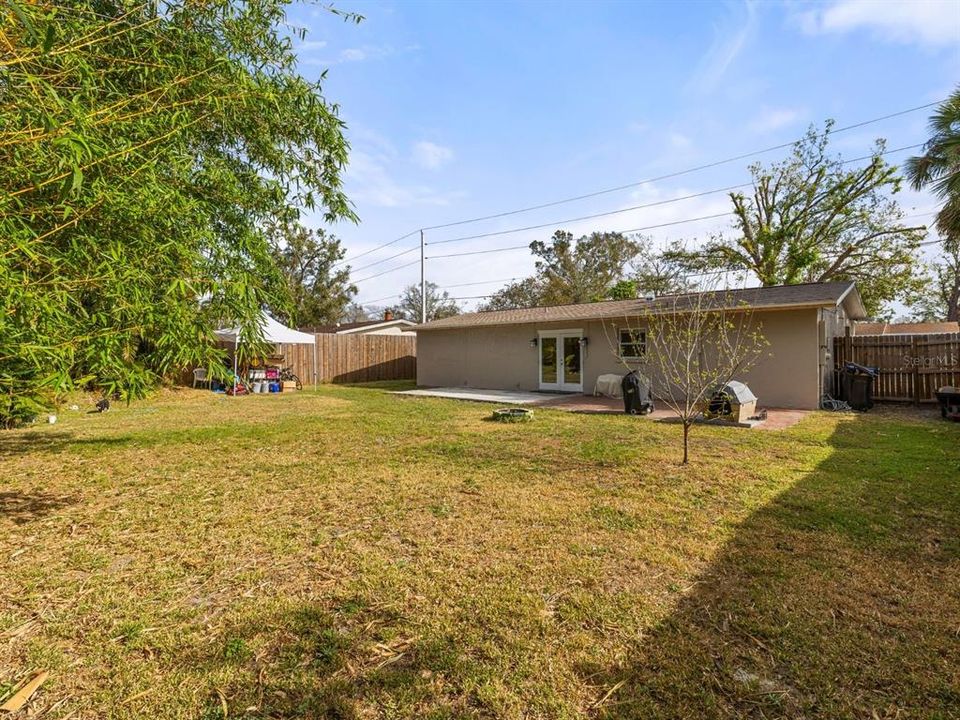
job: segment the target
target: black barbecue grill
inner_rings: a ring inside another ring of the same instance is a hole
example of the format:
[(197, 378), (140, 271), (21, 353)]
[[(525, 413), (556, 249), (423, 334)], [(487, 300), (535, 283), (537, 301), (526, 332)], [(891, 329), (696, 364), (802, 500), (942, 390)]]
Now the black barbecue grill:
[(636, 370), (626, 374), (621, 383), (625, 413), (634, 415), (639, 414), (648, 414), (654, 411), (654, 406), (651, 393), (650, 380)]

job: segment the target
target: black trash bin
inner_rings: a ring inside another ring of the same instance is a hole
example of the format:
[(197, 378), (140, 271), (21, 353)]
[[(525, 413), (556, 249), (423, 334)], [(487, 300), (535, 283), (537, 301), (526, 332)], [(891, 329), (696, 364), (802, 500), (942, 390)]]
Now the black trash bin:
[(841, 372), (841, 391), (842, 397), (854, 410), (865, 411), (873, 407), (872, 393), (873, 383), (878, 374), (877, 368), (866, 367), (855, 363), (847, 362)]
[(650, 383), (636, 371), (631, 371), (624, 376), (621, 385), (625, 414), (647, 414), (653, 411), (654, 407), (650, 393)]

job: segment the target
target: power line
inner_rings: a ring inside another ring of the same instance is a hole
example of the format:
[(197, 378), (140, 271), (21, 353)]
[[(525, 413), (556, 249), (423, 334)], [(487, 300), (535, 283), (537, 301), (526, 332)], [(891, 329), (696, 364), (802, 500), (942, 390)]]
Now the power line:
[(438, 288), (441, 289), (451, 289), (461, 287), (473, 286), (480, 285), (514, 281), (518, 279), (516, 276), (511, 278), (507, 278), (494, 280), (481, 281), (448, 285)]
[[(635, 232), (701, 221), (734, 215), (736, 213), (730, 212), (687, 218), (679, 220), (616, 231), (614, 231), (622, 234)], [(427, 259), (436, 259), (469, 255), (503, 252), (524, 249), (529, 249), (529, 245), (518, 245), (502, 248), (498, 248), (476, 251), (429, 256)]]
[[(733, 215), (735, 213), (727, 212), (681, 219), (674, 221), (649, 225), (617, 231), (623, 233), (628, 233), (712, 219)], [(519, 245), (503, 248), (498, 248), (430, 256), (425, 259), (437, 259), (495, 253), (529, 249), (529, 245)], [(442, 287), (441, 289), (449, 289), (502, 282), (510, 282), (518, 279), (514, 277), (503, 279), (456, 284)], [(363, 282), (392, 272), (401, 270), (416, 265), (417, 261), (378, 273), (356, 281), (355, 283)], [(415, 247), (380, 261), (366, 265), (362, 269), (376, 265), (410, 253), (419, 248)], [(916, 144), (897, 148), (881, 153), (881, 156), (916, 148), (923, 144)], [(903, 219), (935, 214), (937, 210), (928, 212), (905, 215)], [(870, 155), (843, 161), (843, 165), (874, 157)], [(367, 302), (372, 303), (401, 296), (397, 294)], [(412, 233), (403, 237), (379, 247), (384, 247), (397, 242), (416, 233)], [(465, 296), (457, 299), (477, 299), (490, 296)], [(657, 203), (677, 201), (702, 194), (697, 194), (693, 196), (687, 196)], [(939, 241), (929, 241), (918, 244), (920, 247), (935, 244)], [(615, 214), (627, 210), (621, 210), (606, 214)], [(721, 189), (707, 192), (716, 192), (725, 191), (725, 189)], [(571, 221), (562, 221), (558, 223), (549, 223), (553, 225)], [(442, 244), (449, 241), (441, 241), (433, 244)]]
[(405, 235), (383, 244), (364, 252), (349, 258), (339, 261), (331, 266), (332, 267), (346, 263), (352, 262), (359, 258), (363, 257), (379, 250), (395, 244), (420, 232), (419, 228)]
[[(447, 290), (462, 287), (512, 282), (518, 279), (516, 276), (509, 278), (504, 278), (449, 285), (438, 287), (439, 290)], [(371, 304), (395, 298), (400, 298), (401, 294), (397, 293), (373, 300), (366, 301), (362, 304)], [(451, 298), (454, 299), (464, 299), (462, 298)]]
[(712, 219), (734, 215), (734, 211), (727, 212), (689, 218), (673, 221), (623, 230), (616, 232), (623, 233), (630, 233), (653, 229)]
[[(735, 215), (736, 213), (732, 212), (719, 213), (715, 214), (689, 218), (669, 222), (616, 231), (617, 232), (623, 234), (631, 233), (694, 222)], [(935, 214), (939, 211), (934, 210), (933, 211), (904, 215), (901, 220)]]
[[(593, 219), (675, 202), (727, 191), (752, 185), (752, 182), (742, 184), (645, 204), (613, 211), (537, 225), (450, 239), (428, 244), (436, 245), (508, 234), (547, 227), (554, 227), (587, 219)], [(435, 259), (493, 253), (512, 251), (529, 247), (529, 244), (499, 248), (429, 256), (425, 259)], [(733, 212), (685, 219), (627, 230), (617, 231), (623, 233), (668, 226), (731, 215)], [(923, 142), (893, 149), (878, 154), (882, 156), (922, 147)], [(847, 164), (873, 158), (873, 154), (843, 161), (841, 164)]]
[[(661, 228), (731, 216), (736, 213), (730, 212), (725, 212), (708, 215), (686, 218), (678, 220), (616, 231), (623, 234)], [(518, 245), (504, 248), (498, 248), (460, 253), (445, 254), (439, 255), (432, 255), (425, 259), (440, 259), (444, 258), (512, 251), (523, 249), (529, 249), (529, 245)], [(503, 280), (495, 281), (486, 281), (475, 283), (466, 283), (458, 285), (447, 286), (443, 289), (496, 282), (504, 282), (516, 280), (516, 277)], [(905, 215), (903, 219), (934, 214), (938, 211), (932, 211), (930, 212), (909, 215)], [(918, 146), (916, 145), (889, 151), (894, 152), (901, 151), (905, 149), (911, 149)], [(430, 244), (436, 245), (455, 241), (453, 240), (435, 242)], [(418, 248), (413, 248), (399, 255), (408, 254)], [(400, 255), (385, 259), (382, 263)]]
[[(683, 278), (698, 277), (704, 277), (728, 274), (734, 274), (751, 273), (752, 271), (747, 268), (727, 268), (716, 270), (693, 272), (683, 274)], [(461, 301), (493, 298), (496, 294), (490, 294), (486, 295), (450, 297), (450, 299)], [(939, 244), (942, 240), (936, 239), (924, 241), (917, 243), (915, 247), (924, 247), (932, 245)], [(908, 216), (904, 216), (904, 218), (935, 214), (935, 212), (916, 214)]]
[(576, 222), (658, 206), (718, 193), (731, 191), (752, 185), (752, 181), (740, 184), (711, 190), (679, 197), (652, 202), (611, 211), (540, 224), (505, 230), (460, 237), (427, 243), (429, 245), (437, 245), (503, 235), (561, 225)]
[[(671, 222), (645, 226), (623, 230), (615, 231), (623, 234), (699, 221), (733, 215), (733, 212), (688, 218)], [(518, 245), (501, 248), (497, 248), (474, 251), (429, 256), (425, 259), (441, 259), (445, 258), (513, 251), (524, 249), (529, 249), (529, 245)], [(939, 211), (931, 211), (929, 212), (907, 215), (904, 216), (900, 219), (907, 219), (935, 214)]]
[(357, 268), (350, 268), (351, 272), (357, 272), (397, 258), (406, 255), (419, 249), (419, 246), (417, 246), (386, 258)]
[[(453, 222), (424, 227), (423, 230), (434, 230), (505, 217), (564, 204), (637, 187), (646, 184), (674, 178), (774, 151), (794, 146), (800, 140), (795, 140), (678, 171), (618, 186), (541, 204)], [(827, 131), (825, 135), (833, 135), (925, 109), (941, 104), (944, 100), (939, 100)]]
[(396, 298), (400, 298), (401, 294), (397, 293), (380, 298), (363, 302), (361, 305), (370, 305), (387, 300), (390, 300)]
[(427, 260), (477, 255), (513, 251), (522, 249), (529, 250), (529, 245), (518, 245), (502, 248), (498, 248), (474, 251), (469, 251), (457, 253), (435, 255), (427, 256)]
[(421, 261), (417, 260), (413, 261), (413, 262), (383, 271), (352, 282), (355, 285), (381, 276), (390, 273), (401, 270), (414, 265), (418, 265)]
[[(429, 243), (426, 245), (438, 245), (510, 234), (531, 230), (564, 225), (569, 223), (582, 221), (674, 203), (752, 186), (754, 182), (750, 181), (744, 183), (662, 200), (610, 211), (534, 225), (453, 238)], [(919, 143), (900, 147), (877, 154), (877, 156), (884, 156), (921, 147), (924, 143)], [(842, 161), (841, 165), (872, 159), (875, 155), (871, 154)]]
[[(797, 144), (795, 140), (697, 166), (615, 187), (541, 204), (464, 220), (424, 227), (422, 230), (435, 230), (514, 215), (594, 197), (640, 186), (645, 184), (682, 176), (778, 150), (787, 148)], [(830, 130), (824, 134), (830, 135), (844, 132), (939, 105), (944, 101), (938, 100)], [(334, 263), (334, 267), (351, 262), (415, 235), (421, 230), (416, 230), (389, 242), (384, 243), (345, 260)]]

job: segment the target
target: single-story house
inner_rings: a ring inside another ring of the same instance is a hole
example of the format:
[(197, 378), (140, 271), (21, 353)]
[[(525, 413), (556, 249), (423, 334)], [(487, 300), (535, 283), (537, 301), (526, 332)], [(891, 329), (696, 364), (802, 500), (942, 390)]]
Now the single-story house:
[[(465, 387), (487, 389), (591, 393), (598, 375), (620, 373), (643, 365), (647, 344), (642, 319), (650, 313), (676, 310), (688, 296), (660, 297), (463, 314), (417, 325), (417, 383), (425, 387)], [(749, 307), (749, 322), (758, 324), (768, 344), (759, 360), (740, 378), (754, 391), (763, 407), (817, 409), (823, 394), (831, 391), (833, 380), (833, 337), (844, 335), (853, 321), (867, 318), (860, 296), (853, 282), (828, 282), (724, 291), (721, 298), (734, 309)]]
[(412, 337), (416, 334), (414, 330), (416, 324), (411, 321), (394, 317), (391, 311), (385, 311), (383, 319), (348, 323), (339, 323), (331, 325), (316, 326), (305, 329), (307, 332), (342, 335), (398, 335)]
[(955, 322), (925, 322), (903, 323), (865, 322), (854, 323), (851, 335), (859, 336), (915, 335), (960, 333), (960, 323)]

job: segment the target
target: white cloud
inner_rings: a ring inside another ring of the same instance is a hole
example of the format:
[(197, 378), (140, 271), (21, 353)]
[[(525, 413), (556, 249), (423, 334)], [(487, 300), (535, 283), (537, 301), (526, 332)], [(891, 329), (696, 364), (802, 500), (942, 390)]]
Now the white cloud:
[(887, 41), (935, 46), (960, 44), (960, 5), (954, 0), (913, 0), (909, 1), (845, 0), (836, 0), (825, 7), (807, 11), (797, 17), (804, 32), (812, 34), (849, 32), (859, 30), (870, 30), (877, 38)]
[(688, 136), (676, 131), (669, 132), (667, 137), (671, 145), (677, 150), (685, 150), (692, 147), (693, 142)]
[(412, 155), (414, 162), (426, 169), (435, 170), (450, 162), (454, 158), (454, 153), (450, 148), (427, 141), (419, 141), (413, 145)]
[(341, 62), (357, 62), (365, 60), (369, 55), (369, 51), (362, 48), (348, 48), (341, 51), (339, 58)]
[(761, 133), (771, 132), (788, 126), (792, 124), (799, 118), (801, 114), (798, 110), (789, 108), (762, 108), (754, 118), (749, 125), (749, 129), (754, 132)]
[(371, 205), (380, 207), (399, 208), (418, 206), (446, 206), (464, 195), (459, 192), (439, 191), (429, 186), (420, 184), (404, 184), (394, 179), (391, 170), (391, 158), (383, 154), (354, 149), (351, 153), (346, 175), (346, 187), (348, 196), (356, 204), (361, 215), (363, 205)]
[(742, 52), (748, 40), (754, 32), (757, 22), (757, 8), (754, 0), (745, 0), (731, 20), (714, 27), (714, 40), (709, 49), (702, 58), (698, 69), (689, 85), (700, 90), (711, 90), (718, 84), (728, 69)]
[(353, 119), (347, 117), (347, 135), (352, 147), (358, 148), (372, 154), (378, 155), (382, 160), (392, 162), (398, 157), (397, 149), (391, 141), (383, 135)]
[(313, 40), (309, 41), (303, 41), (296, 46), (296, 50), (301, 51), (310, 51), (325, 48), (328, 44), (328, 42), (324, 40)]
[[(338, 52), (334, 57), (320, 58), (313, 57), (305, 59), (301, 62), (306, 65), (327, 67), (341, 64), (383, 59), (395, 55), (420, 51), (420, 46), (416, 44), (410, 44), (398, 49), (391, 45), (365, 45), (361, 47), (346, 48)], [(322, 45), (317, 44), (316, 49), (326, 46), (325, 41)], [(310, 44), (304, 43), (300, 48)]]

